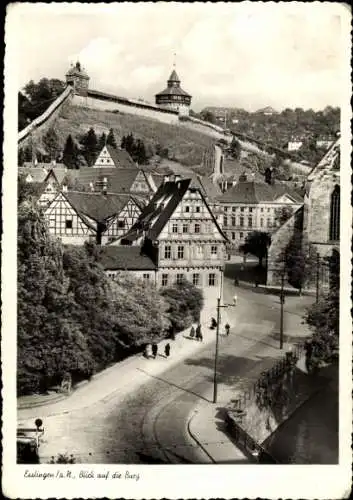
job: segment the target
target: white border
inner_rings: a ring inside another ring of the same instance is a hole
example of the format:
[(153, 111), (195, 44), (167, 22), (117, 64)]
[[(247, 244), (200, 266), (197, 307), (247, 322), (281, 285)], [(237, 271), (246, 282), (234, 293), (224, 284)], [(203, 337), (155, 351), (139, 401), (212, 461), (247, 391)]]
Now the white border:
[[(241, 8), (284, 8), (296, 13), (302, 9), (312, 9), (313, 22), (320, 9), (342, 16), (342, 50), (345, 68), (342, 91), (341, 193), (342, 199), (341, 264), (341, 289), (340, 390), (340, 463), (336, 466), (236, 466), (232, 465), (176, 466), (90, 466), (74, 465), (71, 469), (102, 470), (140, 472), (140, 481), (117, 481), (67, 480), (49, 481), (23, 479), (24, 469), (53, 471), (53, 466), (41, 465), (34, 467), (16, 465), (15, 443), (16, 429), (16, 389), (15, 378), (16, 356), (16, 203), (17, 185), (16, 180), (17, 150), (17, 72), (19, 63), (16, 33), (20, 28), (18, 12), (25, 13), (27, 9), (39, 9), (51, 14), (56, 11), (88, 13), (117, 8), (117, 4), (16, 4), (8, 5), (6, 23), (4, 138), (3, 214), (2, 275), (2, 329), (3, 407), (3, 493), (10, 498), (46, 498), (50, 497), (67, 498), (81, 497), (140, 498), (257, 498), (345, 498), (349, 493), (351, 481), (351, 450), (352, 410), (351, 389), (352, 385), (351, 368), (352, 357), (350, 309), (351, 281), (350, 245), (352, 233), (352, 210), (350, 204), (350, 99), (351, 95), (350, 78), (350, 26), (351, 12), (348, 5), (315, 2), (304, 4), (295, 2), (276, 4), (256, 2), (252, 3), (244, 2)], [(211, 8), (209, 3), (204, 8)]]

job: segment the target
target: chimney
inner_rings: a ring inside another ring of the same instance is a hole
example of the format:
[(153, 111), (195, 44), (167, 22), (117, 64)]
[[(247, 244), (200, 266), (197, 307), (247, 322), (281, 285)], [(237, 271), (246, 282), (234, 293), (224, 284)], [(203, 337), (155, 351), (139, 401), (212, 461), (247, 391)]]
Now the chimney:
[(108, 186), (107, 179), (105, 176), (103, 179), (103, 184), (102, 191), (103, 195), (106, 195), (107, 194), (107, 190)]

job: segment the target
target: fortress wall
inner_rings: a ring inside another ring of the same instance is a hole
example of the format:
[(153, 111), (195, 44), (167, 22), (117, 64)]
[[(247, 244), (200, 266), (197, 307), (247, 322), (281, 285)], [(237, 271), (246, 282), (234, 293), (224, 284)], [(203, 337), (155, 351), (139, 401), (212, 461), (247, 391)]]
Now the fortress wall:
[(82, 96), (74, 95), (72, 102), (75, 105), (85, 107), (92, 109), (97, 109), (105, 111), (118, 111), (122, 113), (130, 114), (158, 120), (158, 121), (170, 124), (177, 124), (179, 121), (179, 116), (175, 113), (161, 111), (157, 109), (150, 109), (153, 107), (145, 106), (142, 104), (129, 103), (127, 99), (126, 103), (107, 100), (89, 96), (86, 97)]
[(59, 113), (63, 105), (67, 102), (72, 98), (72, 87), (68, 86), (63, 92), (47, 109), (44, 113), (32, 121), (25, 129), (21, 130), (18, 134), (18, 145), (22, 147), (27, 145), (30, 136), (34, 137), (37, 135), (42, 135), (43, 133), (50, 125)]

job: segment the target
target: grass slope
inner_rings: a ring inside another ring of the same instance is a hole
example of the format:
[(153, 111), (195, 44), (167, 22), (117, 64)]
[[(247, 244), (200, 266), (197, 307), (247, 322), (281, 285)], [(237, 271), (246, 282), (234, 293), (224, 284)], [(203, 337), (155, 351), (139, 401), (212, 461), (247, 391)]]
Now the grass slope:
[(216, 141), (207, 135), (176, 125), (165, 124), (152, 119), (132, 115), (79, 107), (69, 104), (64, 107), (55, 123), (55, 128), (63, 144), (70, 133), (74, 138), (93, 127), (98, 135), (113, 128), (118, 144), (120, 143), (122, 136), (131, 132), (135, 137), (143, 140), (147, 148), (154, 154), (157, 143), (164, 148), (168, 148), (169, 158), (187, 166), (199, 166), (202, 162), (204, 154), (211, 151), (213, 145)]

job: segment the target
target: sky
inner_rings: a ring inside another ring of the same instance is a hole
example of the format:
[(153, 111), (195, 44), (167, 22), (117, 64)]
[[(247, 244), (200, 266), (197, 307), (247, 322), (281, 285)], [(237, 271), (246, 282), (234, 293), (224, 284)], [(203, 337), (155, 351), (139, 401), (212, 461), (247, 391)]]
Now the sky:
[(37, 81), (42, 77), (63, 79), (71, 64), (79, 60), (90, 76), (90, 88), (132, 98), (142, 98), (154, 103), (154, 94), (164, 89), (175, 59), (177, 72), (181, 80), (181, 86), (193, 96), (192, 107), (196, 112), (209, 105), (240, 107), (251, 111), (269, 105), (278, 110), (288, 107), (320, 110), (329, 105), (340, 105), (340, 94), (347, 72), (342, 41), (342, 16), (350, 12), (338, 4), (320, 3), (263, 3), (259, 2), (186, 4), (170, 2), (142, 3), (126, 3), (105, 5), (77, 4), (14, 4), (8, 15), (7, 30), (15, 35), (15, 57), (18, 87), (22, 88), (30, 79)]

